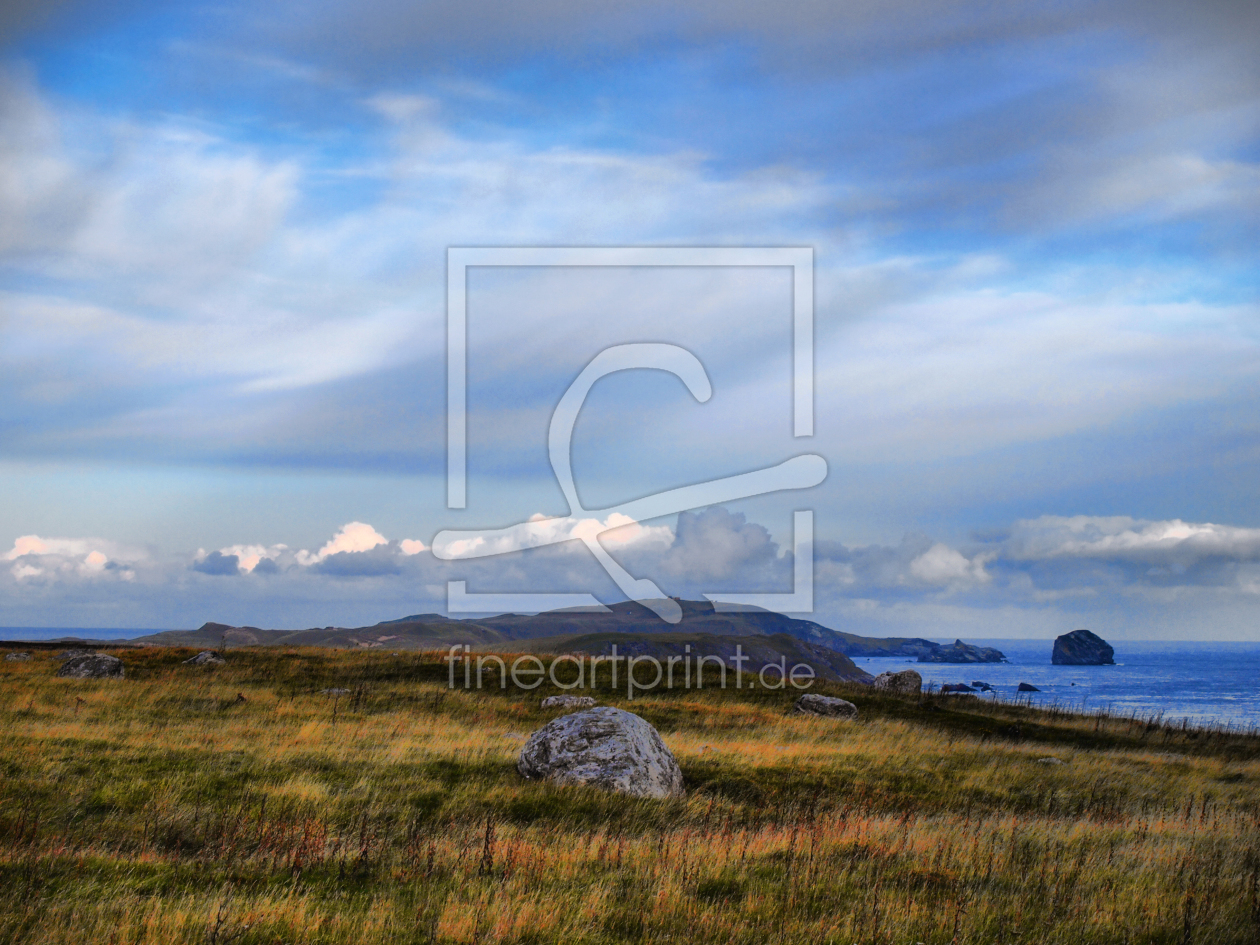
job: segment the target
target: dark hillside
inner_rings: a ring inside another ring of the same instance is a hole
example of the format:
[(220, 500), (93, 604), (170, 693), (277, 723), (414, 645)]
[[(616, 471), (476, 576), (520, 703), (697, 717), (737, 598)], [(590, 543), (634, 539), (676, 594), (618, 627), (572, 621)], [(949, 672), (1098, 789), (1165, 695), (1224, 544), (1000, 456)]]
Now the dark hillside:
[(463, 643), (477, 648), (496, 647), (511, 642), (606, 634), (665, 635), (701, 635), (714, 638), (787, 636), (803, 644), (852, 657), (921, 656), (941, 646), (923, 638), (872, 638), (830, 629), (814, 621), (795, 618), (749, 606), (735, 612), (719, 613), (709, 601), (679, 601), (683, 616), (679, 624), (668, 624), (641, 603), (627, 601), (609, 605), (607, 613), (559, 610), (535, 614), (503, 614), (484, 618), (458, 619), (427, 613), (384, 621), (371, 627), (351, 628), (330, 627), (285, 631), (207, 623), (195, 631), (168, 631), (138, 638), (136, 642), (209, 648), (264, 645), (313, 645), (346, 648), (385, 648), (393, 650), (432, 650)]
[[(648, 634), (615, 631), (611, 632), (549, 637), (509, 645), (501, 648), (505, 650), (553, 654), (566, 653), (608, 656), (615, 645), (618, 655), (655, 657), (663, 663), (669, 657), (691, 656), (693, 660), (702, 655), (720, 657), (732, 668), (737, 644), (749, 659), (743, 664), (746, 672), (758, 673), (763, 666), (785, 660), (789, 671), (794, 664), (803, 663), (811, 667), (819, 679), (835, 682), (869, 683), (873, 678), (837, 651), (803, 642), (785, 634), (775, 634), (763, 637), (736, 636), (681, 632)], [(777, 683), (778, 675), (771, 670), (766, 676)]]

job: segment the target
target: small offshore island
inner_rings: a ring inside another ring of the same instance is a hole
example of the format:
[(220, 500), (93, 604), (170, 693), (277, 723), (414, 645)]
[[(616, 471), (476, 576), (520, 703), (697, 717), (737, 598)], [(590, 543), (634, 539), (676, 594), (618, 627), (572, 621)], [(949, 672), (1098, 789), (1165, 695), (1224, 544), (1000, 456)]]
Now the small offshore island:
[(1002, 652), (994, 648), (976, 646), (964, 643), (960, 638), (950, 645), (936, 645), (930, 650), (919, 655), (918, 661), (922, 663), (994, 663), (1003, 662), (1007, 659)]
[(1060, 636), (1055, 640), (1052, 655), (1052, 663), (1056, 665), (1114, 665), (1114, 649), (1104, 640), (1087, 629), (1079, 629)]

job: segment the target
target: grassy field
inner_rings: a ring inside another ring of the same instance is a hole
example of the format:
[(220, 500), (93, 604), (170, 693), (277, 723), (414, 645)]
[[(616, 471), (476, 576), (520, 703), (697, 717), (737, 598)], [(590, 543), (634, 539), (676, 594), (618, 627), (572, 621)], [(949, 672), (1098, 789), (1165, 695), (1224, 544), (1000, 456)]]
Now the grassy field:
[(687, 775), (687, 799), (662, 803), (523, 781), (513, 767), (524, 736), (561, 712), (538, 708), (550, 691), (450, 691), (436, 655), (301, 649), (240, 649), (217, 669), (181, 666), (190, 649), (121, 650), (128, 678), (114, 681), (57, 680), (52, 653), (0, 664), (0, 940), (27, 943), (742, 942), (825, 943), (1256, 943), (1260, 933), (1260, 737), (991, 705), (975, 698), (898, 699), (857, 687), (818, 687), (859, 704), (859, 723), (790, 716), (791, 694), (743, 689), (661, 692), (627, 703), (605, 691), (600, 701), (636, 711), (657, 726)]

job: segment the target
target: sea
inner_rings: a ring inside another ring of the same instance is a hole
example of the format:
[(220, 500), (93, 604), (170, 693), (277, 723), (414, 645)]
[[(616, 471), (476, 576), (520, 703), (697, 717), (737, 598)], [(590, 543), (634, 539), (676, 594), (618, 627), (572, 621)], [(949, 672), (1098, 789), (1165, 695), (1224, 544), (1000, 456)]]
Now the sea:
[[(1117, 715), (1219, 726), (1245, 730), (1260, 728), (1260, 642), (1107, 641), (1115, 648), (1115, 666), (1059, 666), (1051, 663), (1053, 640), (1005, 639), (976, 639), (965, 642), (999, 649), (1008, 658), (1005, 664), (948, 664), (922, 663), (906, 658), (858, 658), (859, 667), (873, 674), (912, 668), (923, 676), (925, 684), (938, 688), (947, 683), (988, 682), (996, 691), (980, 696), (1010, 701), (1018, 698), (1036, 705), (1055, 705), (1090, 712), (1101, 710)], [(1038, 693), (1017, 693), (1021, 682), (1037, 687)]]
[[(1056, 666), (1051, 663), (1053, 640), (1007, 639), (973, 639), (965, 642), (1001, 649), (1008, 662), (993, 664), (934, 664), (903, 658), (857, 658), (859, 667), (873, 674), (912, 668), (922, 674), (925, 684), (939, 689), (945, 683), (987, 682), (995, 690), (980, 697), (1011, 701), (1017, 698), (1039, 705), (1055, 705), (1089, 712), (1104, 710), (1112, 714), (1227, 727), (1244, 730), (1260, 729), (1260, 642), (1109, 641), (1115, 649), (1116, 666)], [(49, 640), (67, 636), (83, 639), (128, 639), (160, 631), (154, 629), (52, 628), (0, 627), (0, 640)], [(1021, 681), (1036, 687), (1040, 692), (1017, 693)]]

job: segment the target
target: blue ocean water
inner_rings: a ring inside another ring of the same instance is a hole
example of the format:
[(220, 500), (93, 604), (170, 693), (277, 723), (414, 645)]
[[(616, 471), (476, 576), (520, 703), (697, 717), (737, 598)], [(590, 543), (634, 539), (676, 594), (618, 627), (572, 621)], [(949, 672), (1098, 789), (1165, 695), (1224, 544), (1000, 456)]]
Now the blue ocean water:
[(130, 639), (159, 632), (163, 629), (71, 628), (27, 627), (0, 627), (0, 640), (23, 641), (46, 641), (69, 637), (87, 640), (119, 640)]
[(911, 659), (874, 658), (855, 661), (871, 674), (914, 667), (928, 684), (988, 682), (998, 690), (991, 698), (1014, 699), (1019, 682), (1026, 682), (1043, 691), (1028, 696), (1034, 704), (1054, 704), (1091, 711), (1102, 709), (1121, 715), (1161, 716), (1165, 721), (1187, 719), (1193, 724), (1225, 724), (1241, 729), (1260, 725), (1260, 642), (1144, 642), (1110, 641), (1115, 650), (1115, 666), (1056, 666), (1051, 663), (1053, 640), (1008, 640), (980, 639), (966, 641), (1002, 650), (1009, 662), (1002, 664), (920, 664)]

